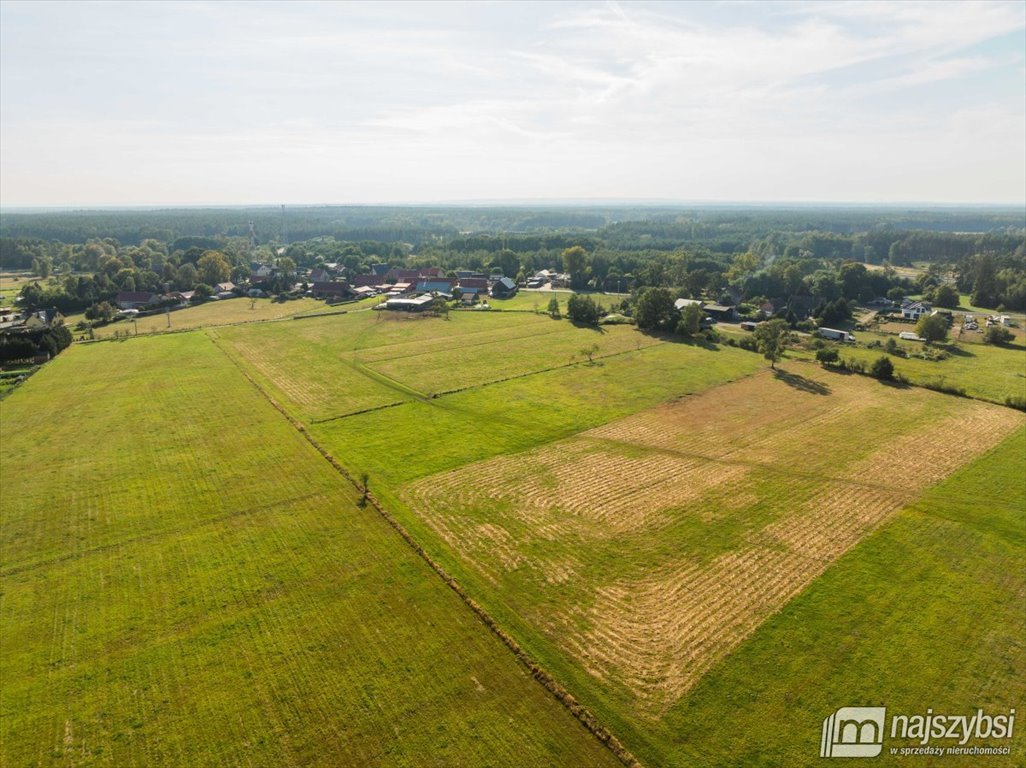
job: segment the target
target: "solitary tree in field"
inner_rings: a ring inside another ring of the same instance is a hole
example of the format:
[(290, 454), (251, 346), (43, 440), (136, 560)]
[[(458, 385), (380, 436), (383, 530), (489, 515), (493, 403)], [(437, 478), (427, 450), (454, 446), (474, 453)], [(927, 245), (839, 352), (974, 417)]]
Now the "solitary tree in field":
[(758, 350), (771, 362), (771, 369), (775, 369), (775, 362), (782, 358), (788, 335), (788, 325), (786, 320), (778, 318), (759, 324), (754, 332), (754, 337), (756, 341)]
[(639, 296), (635, 311), (635, 317), (639, 328), (649, 330), (675, 330), (680, 316), (674, 306), (674, 295), (669, 289), (656, 287), (644, 290)]
[(946, 318), (940, 315), (929, 315), (921, 317), (917, 324), (916, 329), (917, 334), (927, 342), (942, 342), (947, 340), (948, 336), (948, 324)]
[(590, 347), (582, 349), (579, 354), (583, 356), (587, 357), (589, 365), (593, 362), (593, 356), (598, 352), (599, 348), (597, 344), (592, 344)]
[(557, 296), (555, 295), (550, 298), (547, 310), (549, 315), (554, 319), (559, 319), (561, 316), (560, 305)]
[(589, 325), (597, 325), (599, 318), (599, 308), (593, 299), (589, 296), (575, 294), (570, 297), (567, 302), (567, 307), (568, 317), (574, 322)]

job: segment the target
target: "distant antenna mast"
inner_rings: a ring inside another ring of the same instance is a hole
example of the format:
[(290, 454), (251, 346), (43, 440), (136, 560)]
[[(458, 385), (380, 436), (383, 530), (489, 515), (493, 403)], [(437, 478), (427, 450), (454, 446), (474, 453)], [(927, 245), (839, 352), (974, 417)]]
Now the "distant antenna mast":
[(281, 218), (282, 240), (283, 245), (288, 245), (287, 234), (286, 222), (285, 215), (285, 206), (284, 203), (281, 207)]

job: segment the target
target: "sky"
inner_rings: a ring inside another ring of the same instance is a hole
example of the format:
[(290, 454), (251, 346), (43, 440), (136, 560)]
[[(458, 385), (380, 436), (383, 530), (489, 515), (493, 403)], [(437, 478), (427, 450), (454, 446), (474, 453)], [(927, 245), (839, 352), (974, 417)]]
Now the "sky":
[(393, 203), (488, 201), (632, 200), (700, 202), (1021, 203), (1026, 199), (1026, 2), (1005, 3), (525, 2), (428, 3), (176, 2), (109, 3), (0, 0), (0, 206), (35, 206)]

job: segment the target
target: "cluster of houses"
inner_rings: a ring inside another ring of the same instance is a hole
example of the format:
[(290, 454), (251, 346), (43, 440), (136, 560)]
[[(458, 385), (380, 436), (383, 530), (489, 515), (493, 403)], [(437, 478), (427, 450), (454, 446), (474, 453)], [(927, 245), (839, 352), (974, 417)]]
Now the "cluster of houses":
[[(429, 307), (433, 299), (440, 296), (446, 299), (458, 298), (464, 305), (474, 305), (484, 297), (507, 298), (516, 294), (518, 286), (514, 280), (500, 275), (487, 275), (467, 270), (457, 271), (454, 276), (446, 276), (440, 267), (426, 267), (418, 269), (405, 269), (386, 264), (374, 264), (370, 273), (345, 278), (343, 265), (328, 263), (313, 269), (292, 287), (298, 292), (305, 289), (306, 295), (329, 301), (342, 301), (378, 296), (384, 296), (383, 308), (414, 311)], [(135, 314), (144, 309), (161, 306), (186, 305), (194, 299), (195, 291), (169, 291), (165, 293), (124, 291), (117, 294), (115, 301), (122, 314)], [(240, 296), (261, 297), (267, 294), (268, 284), (278, 276), (277, 267), (256, 263), (247, 281), (238, 285), (232, 282), (217, 283), (212, 299), (224, 299)]]
[[(515, 295), (518, 289), (516, 282), (510, 278), (496, 275), (490, 276), (468, 270), (457, 271), (454, 276), (445, 276), (441, 268), (431, 267), (416, 269), (395, 268), (388, 265), (374, 265), (370, 274), (353, 276), (350, 290), (355, 297), (362, 298), (380, 295), (386, 297), (383, 308), (404, 311), (419, 311), (430, 306), (434, 298), (439, 297), (446, 299), (458, 298), (464, 305), (474, 305), (487, 296), (502, 299)], [(320, 283), (315, 282), (311, 290), (317, 297)]]

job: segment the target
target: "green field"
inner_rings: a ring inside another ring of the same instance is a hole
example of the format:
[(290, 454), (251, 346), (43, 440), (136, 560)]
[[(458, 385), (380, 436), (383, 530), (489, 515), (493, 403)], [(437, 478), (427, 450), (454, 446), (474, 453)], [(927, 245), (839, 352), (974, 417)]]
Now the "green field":
[(204, 335), (192, 333), (70, 348), (3, 402), (0, 420), (3, 598), (0, 608), (0, 645), (3, 649), (0, 697), (0, 765), (572, 765), (613, 765), (614, 757), (549, 695), (372, 508), (357, 507), (355, 491), (257, 391)]
[[(211, 301), (170, 312), (144, 316), (135, 320), (121, 320), (93, 329), (94, 337), (102, 339), (118, 336), (151, 334), (194, 329), (203, 327), (238, 324), (279, 319), (301, 314), (330, 310), (323, 302), (310, 298), (279, 302), (264, 298), (256, 300), (241, 297), (220, 301)], [(64, 322), (78, 339), (83, 334), (74, 327), (85, 318), (83, 314), (68, 316)]]
[(491, 313), (451, 312), (449, 319), (389, 312), (355, 312), (350, 315), (218, 330), (218, 341), (252, 368), (266, 388), (303, 419), (321, 421), (391, 404), (430, 399), (433, 395), (513, 378), (586, 361), (583, 351), (597, 345), (594, 363), (605, 365), (620, 354), (659, 344), (658, 340), (623, 326), (598, 331), (577, 328), (565, 321), (555, 321), (544, 315)]
[[(967, 395), (997, 403), (1004, 403), (1007, 397), (1026, 397), (1026, 346), (1019, 344), (1000, 346), (974, 343), (934, 346), (950, 354), (947, 359), (932, 361), (912, 356), (907, 358), (891, 357), (896, 373), (906, 377), (915, 385), (929, 384), (964, 389)], [(862, 345), (875, 339), (883, 343), (893, 335), (868, 332), (859, 332), (860, 345), (839, 347), (841, 358), (862, 360), (868, 365), (886, 353), (880, 348), (871, 349)], [(917, 354), (923, 347), (921, 343), (900, 341), (899, 345), (911, 355)], [(808, 359), (812, 358), (812, 353), (788, 353)]]
[[(877, 704), (908, 712), (1014, 707), (1026, 696), (1023, 458), (1026, 416), (1011, 409), (820, 368), (795, 350), (774, 374), (760, 356), (731, 346), (666, 341), (624, 325), (596, 331), (530, 312), (451, 312), (448, 318), (359, 311), (339, 316), (221, 326), (207, 331), (74, 346), (2, 403), (3, 645), (2, 764), (612, 765), (612, 755), (547, 694), (373, 509), (357, 507), (355, 491), (266, 399), (274, 400), (355, 477), (366, 474), (373, 494), (502, 627), (648, 766), (805, 764), (817, 761), (822, 719), (841, 706)], [(916, 382), (918, 363), (993, 401), (1022, 385), (1022, 350), (979, 346), (939, 363), (895, 359), (897, 370)], [(988, 766), (1021, 763), (1021, 737), (1013, 760), (988, 757)], [(843, 353), (872, 360), (883, 352), (858, 347)]]

